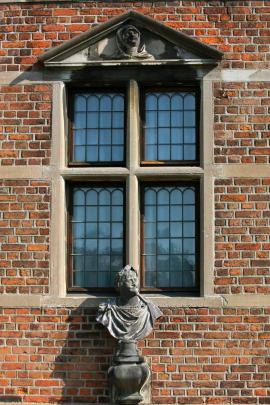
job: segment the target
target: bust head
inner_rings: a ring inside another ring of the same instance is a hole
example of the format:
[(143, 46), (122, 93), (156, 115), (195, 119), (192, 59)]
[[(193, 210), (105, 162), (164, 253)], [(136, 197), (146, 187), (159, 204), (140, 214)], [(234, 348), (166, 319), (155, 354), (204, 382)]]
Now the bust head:
[(117, 273), (115, 279), (115, 287), (119, 292), (119, 296), (107, 303), (100, 304), (97, 319), (97, 321), (106, 326), (112, 336), (121, 341), (133, 342), (143, 338), (149, 334), (153, 328), (154, 321), (161, 315), (161, 311), (155, 305), (142, 297), (139, 293), (139, 283), (137, 271), (129, 265), (127, 265)]
[(129, 265), (127, 265), (116, 274), (115, 283), (115, 287), (118, 292), (119, 290), (120, 296), (127, 298), (138, 295), (139, 290), (139, 282), (137, 272), (134, 268)]

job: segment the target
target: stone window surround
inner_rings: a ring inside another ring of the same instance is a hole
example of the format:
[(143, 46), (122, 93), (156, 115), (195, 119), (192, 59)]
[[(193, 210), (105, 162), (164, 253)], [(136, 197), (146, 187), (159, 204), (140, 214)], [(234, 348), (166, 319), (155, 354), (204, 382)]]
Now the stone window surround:
[[(213, 96), (212, 87), (214, 81), (235, 82), (270, 82), (269, 70), (221, 70), (215, 69), (204, 77), (201, 82), (202, 94), (202, 104), (201, 136), (205, 141), (201, 144), (202, 166), (198, 169), (188, 168), (186, 175), (191, 175), (201, 179), (202, 207), (201, 241), (202, 245), (201, 256), (202, 275), (201, 280), (202, 284), (201, 297), (176, 297), (169, 294), (156, 294), (150, 298), (158, 305), (162, 307), (256, 307), (267, 307), (270, 303), (269, 295), (227, 295), (221, 296), (213, 294), (214, 238), (214, 205), (213, 184), (215, 178), (235, 177), (236, 173), (238, 178), (253, 177), (270, 177), (270, 169), (268, 165), (248, 164), (213, 164)], [(65, 86), (63, 81), (45, 80), (42, 74), (24, 73), (20, 79), (20, 74), (15, 73), (2, 73), (1, 85), (20, 84), (51, 84), (53, 89), (52, 140), (52, 155), (50, 167), (0, 167), (1, 179), (41, 179), (50, 180), (52, 185), (52, 209), (50, 279), (50, 294), (45, 296), (31, 295), (33, 296), (5, 294), (1, 296), (1, 307), (51, 307), (55, 306), (74, 307), (80, 306), (89, 307), (95, 307), (105, 298), (92, 295), (74, 295), (66, 294), (65, 283), (65, 238), (63, 238), (65, 227), (65, 180), (69, 178), (78, 179), (78, 174), (75, 169), (67, 170), (65, 166), (65, 106)], [(102, 176), (108, 175), (108, 170), (102, 169)], [(173, 177), (174, 168), (169, 168), (168, 172)], [(177, 174), (182, 174), (183, 167)]]
[[(52, 134), (54, 142), (53, 147), (52, 164), (56, 169), (57, 174), (54, 179), (52, 194), (53, 198), (52, 203), (51, 261), (51, 294), (55, 297), (59, 297), (61, 301), (78, 305), (95, 306), (104, 299), (105, 293), (102, 297), (92, 294), (78, 295), (66, 293), (66, 240), (63, 236), (63, 230), (67, 230), (66, 221), (65, 194), (65, 182), (69, 180), (84, 180), (112, 178), (112, 169), (115, 176), (120, 179), (129, 179), (127, 185), (127, 203), (130, 207), (127, 219), (127, 229), (126, 256), (134, 267), (139, 268), (140, 262), (138, 234), (139, 236), (140, 222), (138, 207), (138, 184), (136, 176), (140, 179), (157, 175), (160, 180), (163, 176), (171, 180), (195, 179), (200, 182), (200, 216), (201, 220), (200, 229), (200, 297), (188, 297), (167, 293), (151, 294), (151, 300), (161, 306), (211, 306), (232, 305), (246, 305), (258, 302), (262, 305), (269, 305), (269, 297), (265, 296), (258, 297), (234, 296), (222, 297), (214, 294), (214, 246), (215, 242), (214, 221), (214, 181), (216, 177), (234, 177), (236, 172), (238, 177), (249, 177), (254, 168), (254, 177), (260, 176), (258, 165), (253, 165), (252, 169), (237, 164), (237, 169), (228, 165), (214, 165), (214, 139), (213, 126), (214, 122), (213, 103), (213, 81), (210, 73), (200, 80), (201, 91), (200, 132), (200, 166), (166, 167), (139, 167), (139, 95), (137, 83), (131, 79), (129, 86), (127, 107), (128, 123), (133, 123), (127, 127), (127, 145), (130, 149), (126, 151), (127, 155), (127, 168), (75, 168), (67, 167), (67, 139), (65, 135), (67, 130), (67, 113), (65, 104), (66, 94), (64, 83), (55, 84), (53, 90), (53, 101)], [(265, 168), (265, 172), (270, 176), (269, 169)], [(131, 150), (134, 158), (130, 159)], [(129, 172), (137, 175), (129, 176)], [(132, 227), (133, 231), (129, 232)]]
[[(150, 165), (140, 165), (141, 132), (139, 108), (140, 109), (141, 96), (137, 81), (127, 79), (126, 110), (127, 117), (126, 122), (126, 140), (125, 167), (120, 167), (108, 164), (96, 167), (80, 165), (76, 166), (76, 171), (71, 170), (74, 162), (70, 160), (70, 165), (68, 166), (69, 155), (67, 150), (64, 151), (66, 157), (63, 169), (63, 177), (66, 182), (78, 179), (75, 175), (79, 175), (79, 180), (87, 181), (91, 186), (91, 179), (98, 183), (102, 180), (108, 182), (113, 179), (121, 183), (124, 182), (126, 190), (126, 219), (125, 224), (126, 244), (126, 249), (125, 253), (126, 261), (123, 265), (130, 264), (136, 269), (140, 269), (141, 258), (140, 253), (141, 242), (140, 237), (141, 218), (140, 217), (140, 187), (143, 182), (153, 181), (155, 183), (166, 185), (166, 180), (174, 182), (185, 180), (196, 180), (200, 183), (200, 178), (204, 175), (197, 162), (194, 163), (195, 167), (183, 165), (179, 171), (179, 165), (171, 166), (171, 170), (168, 170), (170, 163), (164, 166)], [(76, 288), (79, 293), (80, 288), (72, 287), (68, 279), (66, 287), (68, 294), (76, 293)], [(72, 266), (70, 264), (65, 267), (70, 279), (71, 278)], [(70, 99), (69, 88), (67, 90), (66, 98)], [(87, 293), (90, 294), (95, 288), (91, 287)], [(70, 134), (66, 134), (66, 138), (70, 141)], [(170, 288), (163, 288), (164, 292), (170, 290)], [(104, 168), (107, 175), (105, 179)], [(71, 232), (70, 226), (67, 232)], [(161, 89), (166, 87), (160, 86)], [(102, 289), (96, 288), (97, 291)], [(185, 296), (184, 292), (181, 296)], [(199, 268), (201, 268), (201, 262)]]
[[(212, 231), (214, 218), (213, 195), (213, 178), (211, 174), (213, 158), (212, 137), (213, 127), (212, 114), (212, 104), (203, 100), (212, 100), (212, 83), (201, 80), (201, 99), (200, 158), (201, 166), (165, 167), (143, 167), (139, 165), (139, 95), (137, 82), (131, 79), (129, 82), (127, 108), (128, 121), (127, 132), (127, 166), (122, 168), (108, 167), (84, 167), (76, 168), (67, 166), (67, 147), (65, 134), (67, 130), (66, 107), (64, 108), (66, 97), (66, 91), (64, 83), (55, 84), (53, 94), (53, 121), (52, 125), (54, 142), (53, 147), (52, 164), (55, 169), (55, 177), (53, 182), (52, 199), (51, 258), (51, 292), (53, 296), (77, 300), (91, 299), (100, 300), (93, 294), (72, 294), (66, 292), (66, 234), (63, 239), (63, 230), (66, 230), (66, 212), (65, 189), (67, 181), (78, 180), (96, 180), (109, 179), (127, 180), (127, 203), (129, 207), (127, 218), (127, 250), (126, 255), (127, 259), (136, 269), (140, 266), (139, 243), (138, 237), (140, 226), (140, 222), (138, 206), (139, 202), (139, 188), (138, 179), (153, 179), (162, 180), (162, 178), (173, 180), (195, 179), (200, 182), (200, 214), (201, 218), (200, 259), (200, 289), (201, 297), (170, 296), (173, 306), (175, 302), (201, 301), (208, 297), (217, 300), (213, 292), (213, 278), (211, 269), (214, 262), (214, 236)], [(152, 294), (152, 298), (160, 304), (168, 299), (170, 293)], [(133, 158), (129, 159), (132, 153)]]

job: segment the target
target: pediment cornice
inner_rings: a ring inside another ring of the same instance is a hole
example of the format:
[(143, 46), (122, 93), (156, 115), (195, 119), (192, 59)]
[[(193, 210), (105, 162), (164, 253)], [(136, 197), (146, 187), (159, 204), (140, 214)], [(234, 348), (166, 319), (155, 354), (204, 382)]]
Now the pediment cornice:
[(165, 64), (194, 65), (214, 65), (222, 58), (223, 54), (219, 51), (163, 24), (149, 17), (133, 11), (130, 11), (122, 15), (113, 18), (107, 22), (91, 29), (66, 42), (61, 45), (49, 50), (38, 58), (45, 66), (58, 67), (67, 67), (71, 68), (101, 65), (105, 66), (126, 65), (161, 65)]

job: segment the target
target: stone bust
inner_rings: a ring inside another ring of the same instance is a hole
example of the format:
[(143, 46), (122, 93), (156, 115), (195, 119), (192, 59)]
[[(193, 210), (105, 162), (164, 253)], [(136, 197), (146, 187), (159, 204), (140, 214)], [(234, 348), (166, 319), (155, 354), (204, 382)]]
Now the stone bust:
[(141, 43), (141, 34), (139, 30), (135, 26), (128, 24), (118, 29), (116, 35), (116, 42), (118, 50), (113, 57), (116, 59), (153, 59), (153, 55), (149, 54), (145, 49), (145, 45)]
[(97, 321), (106, 327), (112, 336), (118, 340), (130, 342), (142, 339), (152, 331), (154, 322), (158, 318), (163, 314), (156, 305), (144, 299), (139, 293), (139, 283), (137, 271), (129, 265), (127, 265), (116, 274), (115, 285), (116, 289), (119, 293), (119, 297), (110, 301), (110, 302), (100, 304), (97, 317)]

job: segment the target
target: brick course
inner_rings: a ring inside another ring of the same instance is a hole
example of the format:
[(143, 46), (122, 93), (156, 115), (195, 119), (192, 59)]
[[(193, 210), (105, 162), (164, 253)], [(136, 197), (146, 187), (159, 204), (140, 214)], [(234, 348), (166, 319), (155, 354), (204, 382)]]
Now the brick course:
[(41, 294), (48, 293), (49, 273), (49, 230), (50, 208), (50, 183), (42, 180), (2, 180), (0, 183), (0, 245), (1, 249), (0, 256), (0, 293), (17, 294)]
[(269, 217), (269, 208), (270, 196), (269, 192), (270, 178), (259, 179), (253, 178), (234, 178), (232, 179), (215, 179), (215, 227), (216, 231), (215, 284), (215, 292), (219, 294), (241, 294), (246, 293), (253, 294), (257, 293), (270, 294), (270, 263), (269, 250), (270, 246), (269, 239), (270, 234)]
[[(151, 364), (152, 374), (152, 404), (270, 404), (270, 328), (269, 324), (270, 308), (166, 308), (153, 333), (138, 345)], [(269, 69), (270, 1), (179, 1), (162, 2), (60, 2), (0, 4), (0, 72), (41, 72), (43, 68), (37, 61), (38, 56), (46, 51), (113, 17), (131, 9), (142, 13), (224, 52), (224, 58), (219, 67), (225, 69)], [(95, 310), (87, 308), (0, 308), (0, 402), (48, 403), (109, 403), (107, 371), (112, 359), (115, 342), (102, 327), (95, 322)], [(269, 194), (270, 178), (237, 178), (237, 172), (234, 178), (220, 178), (215, 180), (215, 241), (214, 288), (215, 294), (251, 295), (270, 293), (270, 259)], [(0, 180), (0, 293), (14, 297), (14, 307), (20, 295), (44, 295), (50, 293), (49, 276), (51, 209), (51, 181), (44, 179)], [(269, 164), (270, 112), (270, 82), (239, 82), (216, 82), (213, 86), (214, 108), (214, 158), (216, 164), (262, 164), (264, 168)], [(21, 84), (19, 75), (16, 84), (0, 85), (0, 166), (37, 166), (50, 166), (52, 121), (52, 87), (50, 83)]]
[(0, 165), (4, 166), (31, 165), (49, 165), (51, 142), (51, 106), (52, 90), (50, 85), (41, 84), (37, 85), (23, 85), (0, 86)]
[[(163, 316), (157, 324), (155, 330), (147, 339), (140, 342), (142, 353), (147, 356), (152, 366), (152, 403), (165, 404), (171, 403), (180, 404), (194, 403), (199, 404), (268, 404), (270, 399), (269, 382), (270, 365), (269, 350), (270, 344), (269, 309), (201, 308), (165, 308)], [(71, 402), (104, 403), (109, 402), (109, 392), (106, 374), (112, 359), (115, 343), (103, 328), (95, 322), (95, 310), (91, 309), (50, 308), (14, 309), (1, 309), (0, 316), (0, 356), (3, 363), (0, 375), (0, 401), (7, 397), (26, 402)]]
[(214, 84), (215, 140), (215, 149), (214, 151), (216, 163), (269, 163), (270, 149), (269, 145), (270, 131), (270, 105), (269, 101), (270, 93), (270, 82), (217, 82)]

